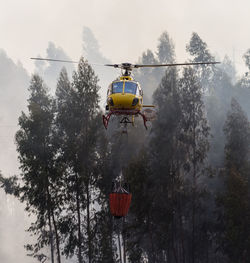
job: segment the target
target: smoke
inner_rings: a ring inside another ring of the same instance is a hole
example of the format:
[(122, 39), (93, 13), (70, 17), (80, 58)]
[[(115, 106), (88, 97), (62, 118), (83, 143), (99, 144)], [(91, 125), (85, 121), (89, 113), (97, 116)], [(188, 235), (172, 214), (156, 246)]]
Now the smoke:
[[(71, 78), (73, 70), (75, 69), (74, 64), (48, 61), (41, 61), (39, 60), (35, 61), (35, 71), (42, 77), (46, 84), (50, 89), (53, 95), (56, 89), (57, 79), (59, 75), (59, 74), (63, 67), (65, 67), (68, 73), (68, 76)], [(61, 47), (56, 47), (56, 46), (53, 42), (49, 42), (46, 50), (46, 54), (45, 58), (56, 59), (67, 60), (71, 60), (71, 59), (65, 52)]]
[(2, 150), (0, 153), (0, 163), (2, 164), (0, 168), (5, 175), (12, 175), (18, 171), (17, 158), (14, 142), (14, 136), (17, 128), (18, 117), (23, 109), (24, 111), (26, 107), (26, 102), (28, 97), (28, 93), (27, 89), (29, 84), (29, 77), (27, 72), (20, 63), (15, 64), (7, 55), (4, 50), (0, 50), (0, 72), (1, 70), (0, 79), (0, 146)]
[[(111, 60), (107, 58), (101, 53), (100, 46), (98, 42), (90, 28), (84, 26), (83, 31), (83, 55), (88, 61), (91, 65), (98, 76), (99, 78), (99, 86), (101, 87), (100, 92), (101, 99), (100, 103), (101, 107), (105, 107), (106, 95), (107, 89), (110, 83), (119, 76), (119, 72), (118, 70), (111, 67), (106, 67), (103, 65), (107, 64), (111, 64), (112, 62)], [(114, 62), (117, 63), (121, 63), (119, 62)], [(95, 65), (95, 64), (99, 64), (100, 65)]]
[[(101, 53), (100, 46), (92, 31), (88, 27), (84, 27), (82, 36), (83, 44), (83, 53), (84, 54), (79, 54), (79, 58), (83, 55), (88, 61), (91, 65), (99, 78), (100, 94), (101, 99), (100, 103), (101, 107), (105, 107), (106, 95), (107, 87), (117, 76), (118, 71), (113, 68), (106, 67), (103, 65), (112, 63), (110, 59), (107, 58)], [(71, 79), (73, 71), (76, 69), (75, 64), (55, 62), (49, 61), (41, 61), (37, 60), (39, 61), (35, 61), (35, 70), (44, 80), (47, 85), (50, 89), (52, 94), (54, 94), (57, 82), (57, 79), (62, 68), (65, 67), (67, 71), (69, 78)], [(66, 60), (72, 60), (61, 47), (57, 47), (54, 42), (49, 42), (47, 47), (46, 52), (45, 58), (57, 59)], [(39, 58), (43, 56), (38, 55)]]
[[(27, 101), (29, 94), (28, 90), (30, 77), (20, 62), (14, 63), (12, 59), (8, 57), (4, 50), (0, 50), (0, 71), (1, 69), (0, 79), (0, 146), (2, 150), (0, 153), (0, 170), (5, 177), (11, 176), (19, 173), (18, 169), (19, 165), (14, 139), (16, 131), (18, 130), (18, 118), (22, 111), (26, 112), (27, 106)], [(35, 260), (26, 256), (24, 245), (32, 242), (31, 238), (25, 230), (30, 224), (30, 220), (24, 210), (24, 205), (19, 202), (16, 198), (6, 195), (2, 189), (0, 189), (1, 204), (0, 213), (0, 240), (1, 244), (0, 253), (0, 262), (9, 263), (31, 263)], [(73, 64), (60, 63), (40, 61), (35, 61), (35, 70), (43, 79), (53, 94), (55, 90), (58, 76), (63, 66), (65, 67), (70, 77), (75, 68)], [(84, 28), (83, 33), (83, 37), (84, 55), (90, 62), (104, 64), (112, 62), (103, 56), (99, 49), (99, 45), (90, 29)], [(103, 103), (106, 98), (106, 90), (109, 83), (117, 76), (117, 72), (112, 68), (108, 68), (92, 65), (100, 79), (100, 83)], [(53, 42), (49, 42), (45, 57), (55, 59), (72, 60), (61, 47), (57, 47)]]
[[(14, 137), (18, 128), (17, 124), (21, 111), (25, 111), (28, 95), (29, 75), (20, 62), (15, 63), (9, 58), (4, 50), (0, 50), (0, 88), (0, 149), (1, 147), (0, 156), (1, 171), (4, 176), (10, 176), (18, 173), (18, 164), (16, 148), (14, 142)], [(0, 252), (0, 262), (9, 263), (16, 263), (14, 262), (28, 263), (33, 261), (27, 257), (23, 245), (29, 241), (29, 235), (25, 231), (29, 224), (27, 215), (24, 211), (24, 206), (17, 200), (14, 197), (8, 196), (0, 188), (0, 241), (1, 245)]]
[[(29, 81), (30, 77), (20, 62), (16, 63), (8, 57), (4, 50), (0, 50), (0, 124), (0, 146), (2, 150), (0, 152), (0, 168), (4, 176), (10, 176), (18, 173), (18, 164), (16, 148), (14, 142), (14, 137), (18, 128), (17, 124), (21, 111), (26, 111)], [(224, 144), (225, 140), (223, 132), (223, 126), (230, 103), (232, 97), (235, 97), (241, 105), (250, 118), (250, 106), (249, 102), (250, 94), (250, 86), (249, 76), (242, 76), (237, 79), (237, 75), (235, 71), (233, 63), (226, 56), (215, 77), (213, 90), (206, 99), (206, 107), (208, 111), (208, 118), (212, 129), (213, 137), (211, 140), (210, 163), (219, 168), (223, 163), (224, 159)], [(24, 233), (30, 221), (24, 211), (24, 206), (14, 198), (6, 195), (0, 190), (1, 205), (0, 210), (0, 240), (1, 244), (0, 253), (0, 262), (9, 263), (19, 262), (24, 263), (34, 262), (33, 259), (26, 257), (26, 253), (23, 245), (29, 242), (30, 238), (28, 233)], [(108, 132), (110, 142), (114, 144), (113, 155), (113, 164), (115, 173), (119, 174), (123, 167), (127, 165), (145, 143), (145, 139), (149, 133), (144, 128), (141, 120), (136, 119), (136, 127), (129, 127), (128, 135), (122, 135), (118, 129), (119, 124), (111, 121), (111, 126)], [(113, 80), (119, 76), (119, 71), (111, 67), (105, 67), (102, 65), (112, 63), (111, 59), (105, 57), (101, 51), (100, 45), (94, 35), (90, 28), (84, 27), (82, 36), (83, 46), (83, 56), (87, 59), (94, 69), (100, 80), (101, 107), (105, 105), (107, 87)], [(36, 61), (35, 64), (37, 73), (41, 75), (45, 82), (50, 88), (53, 95), (55, 90), (58, 77), (62, 67), (66, 67), (70, 77), (75, 68), (73, 64), (58, 63), (52, 62)], [(149, 69), (144, 71), (135, 73), (142, 86), (148, 98), (148, 103), (151, 102), (153, 92), (157, 87), (160, 82), (160, 78), (164, 71)], [(46, 58), (69, 60), (71, 59), (61, 47), (56, 46), (53, 42), (49, 42), (46, 52)], [(156, 52), (146, 51), (138, 61), (142, 63), (157, 63)], [(114, 61), (114, 63), (120, 63), (126, 61)]]

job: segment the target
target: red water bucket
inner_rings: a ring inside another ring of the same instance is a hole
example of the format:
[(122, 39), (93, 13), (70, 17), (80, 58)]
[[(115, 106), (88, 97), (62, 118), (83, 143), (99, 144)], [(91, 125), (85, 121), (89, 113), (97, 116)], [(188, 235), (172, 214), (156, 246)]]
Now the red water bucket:
[(109, 194), (110, 210), (112, 215), (118, 218), (122, 217), (127, 215), (130, 205), (132, 196), (132, 194), (128, 193), (118, 193), (117, 192)]

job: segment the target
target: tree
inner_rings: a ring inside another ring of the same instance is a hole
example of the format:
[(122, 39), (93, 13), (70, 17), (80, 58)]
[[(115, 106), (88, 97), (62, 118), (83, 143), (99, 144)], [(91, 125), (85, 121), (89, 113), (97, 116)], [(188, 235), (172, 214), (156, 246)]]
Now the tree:
[(229, 262), (235, 263), (246, 262), (250, 255), (249, 247), (250, 243), (249, 236), (249, 221), (250, 217), (249, 204), (249, 193), (248, 189), (249, 189), (248, 181), (234, 168), (227, 169), (225, 184), (225, 192), (221, 195), (218, 196), (217, 202), (218, 208), (220, 208), (219, 237), (219, 247), (228, 258)]
[(187, 178), (190, 184), (190, 214), (189, 214), (191, 230), (190, 245), (190, 262), (195, 263), (202, 255), (199, 250), (201, 246), (199, 238), (199, 229), (201, 226), (201, 218), (203, 209), (201, 200), (205, 193), (199, 182), (201, 182), (201, 176), (204, 172), (204, 162), (206, 158), (209, 147), (208, 137), (209, 135), (209, 127), (204, 112), (204, 104), (202, 100), (202, 93), (201, 86), (192, 68), (184, 68), (183, 76), (180, 82), (180, 87), (182, 91), (182, 99), (181, 106), (183, 115), (182, 122), (183, 131), (182, 136), (183, 136), (182, 140), (186, 147), (187, 160), (184, 167)]
[(229, 169), (233, 167), (238, 171), (244, 174), (245, 169), (247, 169), (249, 164), (250, 138), (250, 128), (247, 116), (246, 115), (237, 101), (233, 97), (231, 104), (231, 110), (228, 114), (227, 119), (224, 126), (224, 131), (226, 136), (227, 142), (225, 148), (226, 160), (227, 160), (226, 164)]
[[(97, 202), (95, 194), (96, 186), (96, 182), (98, 177), (97, 168), (98, 161), (97, 142), (100, 116), (98, 112), (99, 108), (98, 104), (99, 100), (98, 92), (99, 88), (97, 84), (98, 79), (90, 65), (82, 58), (78, 65), (78, 69), (73, 75), (73, 81), (70, 88), (65, 72), (61, 72), (57, 88), (58, 113), (56, 122), (58, 134), (60, 158), (66, 165), (64, 172), (64, 184), (66, 196), (64, 205), (68, 215), (64, 217), (63, 227), (68, 231), (64, 231), (66, 242), (65, 252), (67, 256), (71, 256), (76, 248), (78, 249), (78, 259), (79, 263), (83, 263), (85, 255), (89, 262), (93, 262), (95, 257), (94, 250), (95, 243), (94, 239), (95, 237), (93, 231), (95, 223), (93, 215), (95, 211), (93, 204)], [(70, 220), (71, 216), (75, 217), (74, 221)]]
[[(128, 226), (135, 231), (135, 234), (129, 238), (128, 242), (130, 250), (129, 253), (131, 260), (137, 260), (134, 262), (138, 262), (143, 257), (147, 257), (150, 262), (165, 262), (173, 260), (176, 253), (175, 240), (172, 236), (175, 230), (173, 226), (176, 195), (180, 185), (179, 178), (179, 161), (181, 157), (180, 147), (178, 147), (178, 137), (180, 133), (179, 127), (181, 118), (180, 97), (180, 91), (178, 88), (178, 75), (175, 67), (167, 70), (158, 88), (154, 94), (154, 99), (157, 106), (158, 104), (158, 113), (157, 120), (153, 123), (152, 132), (149, 144), (132, 163), (129, 167), (127, 174), (135, 197), (133, 197), (133, 201), (131, 209), (132, 219)], [(148, 151), (147, 155), (144, 151)]]
[[(31, 255), (42, 261), (47, 257), (43, 254), (38, 253), (49, 244), (51, 249), (51, 261), (54, 262), (54, 241), (56, 228), (56, 224), (54, 212), (55, 205), (53, 195), (53, 183), (56, 175), (55, 171), (54, 156), (55, 152), (52, 143), (52, 127), (55, 107), (53, 99), (48, 95), (48, 91), (41, 78), (37, 75), (33, 75), (29, 88), (30, 94), (28, 101), (28, 114), (22, 113), (19, 119), (19, 124), (20, 128), (16, 135), (17, 150), (19, 154), (20, 168), (22, 172), (21, 175), (22, 184), (18, 187), (19, 197), (21, 201), (26, 203), (26, 210), (30, 213), (36, 214), (36, 222), (27, 230), (39, 236), (36, 245), (27, 245), (27, 249), (32, 251)], [(57, 246), (57, 261), (60, 263), (60, 248)]]
[[(134, 73), (135, 75), (135, 79), (140, 82), (144, 92), (144, 103), (151, 103), (151, 101), (152, 95), (154, 91), (158, 84), (158, 80), (155, 75), (155, 69), (151, 68), (141, 68), (143, 69), (139, 69)], [(152, 51), (148, 49), (147, 51), (143, 52), (142, 56), (139, 60), (138, 64), (157, 64), (158, 60), (157, 59)]]
[(174, 45), (172, 40), (169, 36), (169, 35), (166, 30), (165, 32), (162, 33), (158, 41), (157, 51), (158, 61), (163, 64), (170, 63), (174, 63), (175, 59), (175, 54)]
[(176, 68), (171, 68), (166, 70), (165, 74), (159, 86), (154, 95), (155, 103), (159, 106), (157, 119), (152, 128), (153, 133), (150, 143), (151, 161), (151, 165), (155, 182), (154, 187), (154, 191), (156, 192), (154, 200), (155, 206), (153, 211), (154, 215), (155, 237), (154, 241), (160, 250), (155, 253), (160, 256), (155, 262), (175, 261), (177, 256), (176, 251), (174, 232), (175, 230), (175, 207), (177, 195), (180, 185), (180, 161), (182, 157), (181, 151), (181, 147), (179, 143), (180, 129), (180, 120), (182, 119), (180, 90), (178, 85), (179, 79)]
[[(169, 63), (173, 63), (175, 59), (175, 54), (174, 45), (172, 40), (169, 36), (167, 32), (163, 32), (158, 40), (158, 44), (156, 54), (149, 49), (145, 52), (144, 52), (139, 60), (138, 64), (154, 64)], [(144, 99), (145, 103), (152, 103), (153, 94), (160, 82), (160, 81), (164, 75), (165, 69), (163, 68), (145, 68), (135, 71), (135, 79), (140, 82), (144, 91)]]
[[(153, 124), (149, 145), (145, 149), (149, 154), (142, 153), (134, 160), (128, 168), (127, 175), (132, 186), (133, 192), (136, 192), (131, 209), (128, 229), (135, 229), (135, 234), (128, 239), (130, 259), (136, 262), (140, 261), (142, 257), (148, 258), (149, 262), (183, 262), (188, 261), (195, 262), (195, 258), (199, 259), (204, 258), (208, 242), (208, 233), (204, 203), (206, 191), (201, 185), (201, 176), (205, 169), (204, 164), (208, 149), (208, 141), (209, 129), (205, 115), (201, 86), (192, 68), (184, 68), (183, 77), (180, 79), (175, 68), (169, 68), (154, 95), (155, 104), (158, 106), (157, 119)], [(205, 235), (200, 234), (202, 228), (205, 228)]]
[(130, 185), (132, 194), (132, 202), (126, 222), (125, 232), (127, 233), (127, 249), (129, 262), (142, 262), (143, 256), (147, 256), (149, 262), (155, 262), (157, 248), (155, 242), (154, 224), (153, 219), (154, 198), (155, 194), (154, 189), (154, 182), (151, 169), (149, 155), (147, 152), (147, 148), (140, 150), (139, 155), (136, 155), (125, 170), (125, 174), (126, 182)]
[(227, 119), (225, 123), (224, 130), (226, 137), (225, 154), (226, 158), (225, 163), (225, 170), (224, 175), (225, 181), (224, 185), (225, 189), (222, 193), (218, 194), (217, 205), (219, 209), (218, 214), (218, 236), (219, 248), (228, 258), (229, 262), (247, 262), (250, 255), (249, 245), (250, 243), (249, 236), (250, 230), (249, 225), (250, 215), (249, 192), (249, 173), (250, 169), (249, 162), (250, 128), (248, 120), (245, 114), (236, 100), (232, 98), (231, 109), (228, 113)]
[[(60, 63), (54, 63), (54, 61), (48, 61), (36, 60), (35, 63), (36, 68), (35, 71), (39, 73), (39, 74), (43, 76), (44, 80), (54, 94), (55, 91), (57, 78), (62, 68), (62, 64)], [(54, 42), (49, 42), (46, 51), (46, 56), (49, 60), (50, 59), (72, 60), (71, 59), (61, 47), (57, 47)], [(71, 63), (66, 63), (64, 66), (70, 74), (70, 76), (74, 69), (74, 65)]]
[(207, 115), (208, 120), (211, 128), (210, 149), (209, 154), (209, 161), (211, 165), (215, 168), (219, 168), (223, 167), (224, 163), (224, 155), (225, 135), (223, 132), (223, 125), (226, 119), (226, 114), (230, 104), (231, 97), (234, 91), (234, 89), (231, 78), (223, 69), (219, 68), (214, 73), (212, 81), (210, 85), (210, 90), (204, 98)]
[(243, 57), (246, 65), (250, 71), (250, 49), (248, 49), (244, 55)]
[[(193, 61), (196, 62), (211, 62), (215, 61), (214, 57), (211, 54), (207, 47), (207, 44), (203, 41), (202, 40), (197, 33), (193, 33), (189, 43), (186, 47), (187, 52), (193, 57)], [(209, 90), (209, 85), (213, 76), (213, 73), (215, 69), (215, 65), (203, 65), (196, 68), (196, 73), (201, 81), (202, 86), (205, 90)]]

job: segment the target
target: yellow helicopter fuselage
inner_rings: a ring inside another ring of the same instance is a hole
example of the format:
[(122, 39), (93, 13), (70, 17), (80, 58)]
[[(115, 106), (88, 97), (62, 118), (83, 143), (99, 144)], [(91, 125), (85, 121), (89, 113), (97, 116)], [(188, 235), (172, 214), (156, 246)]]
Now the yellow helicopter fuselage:
[(117, 111), (121, 112), (123, 111), (130, 112), (128, 111), (134, 112), (139, 111), (142, 109), (143, 101), (143, 93), (140, 86), (138, 82), (134, 81), (132, 77), (130, 76), (121, 76), (119, 79), (112, 82), (108, 89), (107, 98), (107, 109), (111, 111)]

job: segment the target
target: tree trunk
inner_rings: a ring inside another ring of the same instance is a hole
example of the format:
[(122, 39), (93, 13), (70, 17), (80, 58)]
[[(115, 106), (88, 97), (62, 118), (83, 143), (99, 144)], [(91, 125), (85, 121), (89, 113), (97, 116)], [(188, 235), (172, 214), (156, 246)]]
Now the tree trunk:
[(193, 172), (192, 195), (192, 263), (195, 263), (195, 252), (196, 248), (195, 235), (196, 231), (195, 227), (196, 221), (195, 223), (196, 209), (195, 205), (196, 199), (196, 138), (195, 125), (193, 128), (193, 149)]
[(153, 259), (153, 263), (156, 263), (156, 258), (154, 244), (153, 235), (152, 224), (150, 220), (150, 218), (148, 215), (149, 224), (150, 238), (152, 252), (153, 256), (152, 259)]
[(114, 260), (115, 256), (114, 258), (113, 245), (113, 221), (111, 216), (110, 215), (111, 226), (111, 230), (109, 234), (109, 239), (110, 245), (112, 252), (112, 262), (116, 261)]
[(174, 221), (174, 215), (173, 217), (172, 232), (172, 248), (175, 261), (177, 263), (179, 262), (178, 259), (176, 250), (175, 245), (175, 234), (174, 236), (175, 232)]
[(118, 235), (118, 241), (119, 251), (120, 263), (122, 263), (123, 262), (122, 257), (121, 246), (120, 233), (118, 233), (117, 237)]
[(123, 263), (126, 263), (126, 239), (125, 232), (122, 233), (123, 243)]
[(76, 197), (77, 207), (77, 211), (78, 227), (78, 259), (79, 263), (83, 263), (82, 252), (82, 243), (81, 226), (81, 221), (80, 208), (79, 191), (78, 186), (77, 188)]
[(192, 255), (191, 253), (192, 257), (192, 263), (195, 263), (195, 206), (194, 201), (195, 203), (194, 196), (194, 190), (193, 190), (192, 211)]
[(88, 243), (88, 251), (89, 263), (93, 262), (92, 261), (92, 240), (91, 236), (90, 221), (90, 205), (91, 199), (89, 187), (89, 183), (87, 181), (87, 187), (86, 191), (87, 197), (87, 227)]
[(49, 180), (48, 175), (49, 175), (46, 164), (47, 163), (46, 160), (45, 155), (46, 157), (46, 146), (45, 141), (43, 141), (43, 145), (44, 163), (45, 164), (44, 166), (46, 174), (47, 175), (45, 179), (46, 181), (46, 189), (45, 187), (47, 194), (47, 207), (48, 215), (49, 225), (50, 239), (51, 257), (51, 262), (54, 263), (54, 241), (52, 225), (51, 218), (51, 206), (52, 208), (51, 202), (51, 198), (49, 188)]
[(49, 227), (50, 237), (50, 241), (51, 257), (51, 263), (54, 263), (54, 247), (53, 232), (51, 220), (51, 212), (49, 207), (48, 209), (48, 213)]
[(60, 250), (60, 242), (58, 232), (57, 226), (54, 214), (54, 212), (52, 209), (52, 218), (55, 231), (56, 244), (57, 254), (57, 262), (60, 263), (61, 263)]

